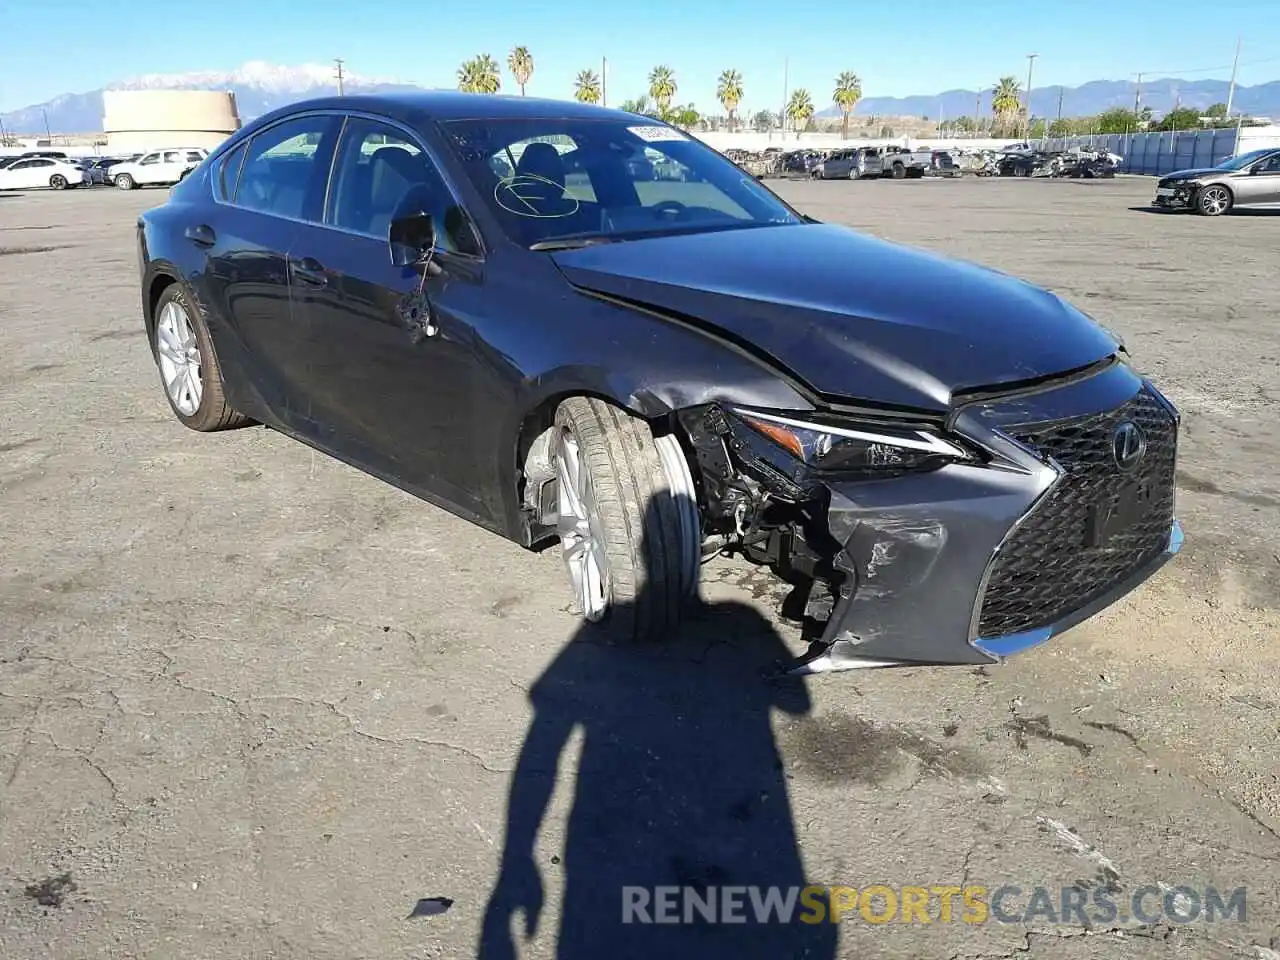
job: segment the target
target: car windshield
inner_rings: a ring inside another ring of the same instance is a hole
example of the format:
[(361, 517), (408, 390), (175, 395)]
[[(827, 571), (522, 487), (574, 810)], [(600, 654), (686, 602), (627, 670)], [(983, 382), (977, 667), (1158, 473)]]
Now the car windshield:
[(506, 234), (518, 244), (541, 249), (641, 238), (647, 236), (802, 223), (803, 219), (742, 169), (711, 148), (672, 127), (638, 116), (632, 119), (531, 118), (458, 120), (444, 123), (444, 129), (467, 174)]
[(1229, 159), (1217, 165), (1217, 169), (1232, 170), (1241, 170), (1258, 160), (1274, 152), (1274, 149), (1260, 149), (1243, 154)]

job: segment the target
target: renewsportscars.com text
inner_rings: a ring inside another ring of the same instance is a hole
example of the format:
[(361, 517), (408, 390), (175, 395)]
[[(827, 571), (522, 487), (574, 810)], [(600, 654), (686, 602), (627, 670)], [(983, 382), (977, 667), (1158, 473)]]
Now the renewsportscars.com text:
[(1058, 888), (1007, 884), (992, 888), (982, 885), (891, 886), (880, 884), (863, 887), (814, 885), (802, 887), (727, 886), (700, 888), (672, 886), (622, 888), (622, 918), (624, 923), (655, 924), (728, 923), (837, 923), (852, 919), (868, 923), (985, 923), (1020, 924), (1043, 923), (1094, 926), (1137, 924), (1244, 921), (1246, 917), (1246, 888), (1240, 887), (1224, 893), (1212, 887), (1148, 885), (1126, 894), (1101, 887), (1066, 886)]

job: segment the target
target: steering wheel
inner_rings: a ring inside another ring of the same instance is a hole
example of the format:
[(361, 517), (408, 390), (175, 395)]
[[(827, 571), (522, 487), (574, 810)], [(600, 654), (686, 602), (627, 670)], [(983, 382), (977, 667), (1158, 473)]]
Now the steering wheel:
[(671, 219), (678, 219), (687, 212), (687, 207), (682, 203), (672, 200), (665, 200), (653, 205), (650, 209), (657, 215), (667, 215)]

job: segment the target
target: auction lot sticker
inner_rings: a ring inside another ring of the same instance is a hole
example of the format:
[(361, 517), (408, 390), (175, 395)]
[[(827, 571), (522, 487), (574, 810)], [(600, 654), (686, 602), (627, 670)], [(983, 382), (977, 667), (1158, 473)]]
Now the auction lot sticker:
[(655, 125), (631, 126), (627, 130), (646, 142), (682, 141), (688, 139), (685, 135), (670, 127)]

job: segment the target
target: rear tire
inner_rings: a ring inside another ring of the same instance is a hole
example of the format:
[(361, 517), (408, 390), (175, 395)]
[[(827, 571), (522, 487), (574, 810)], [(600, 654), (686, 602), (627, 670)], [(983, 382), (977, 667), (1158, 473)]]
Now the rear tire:
[[(165, 289), (157, 303), (151, 333), (151, 345), (165, 395), (174, 414), (188, 428), (201, 432), (209, 432), (240, 427), (252, 421), (233, 409), (226, 400), (215, 350), (203, 315), (180, 283), (174, 283)], [(189, 339), (180, 335), (181, 345), (189, 355), (194, 347), (195, 367), (192, 372), (198, 379), (198, 397), (193, 397), (191, 390), (176, 395), (166, 380), (177, 371), (172, 359), (179, 345), (167, 331), (174, 325), (187, 328), (191, 335)]]
[(56, 190), (64, 190), (68, 185), (68, 180), (63, 175), (55, 174), (50, 177), (49, 184), (50, 188)]
[(894, 163), (892, 167), (892, 175), (893, 179), (904, 179), (906, 176), (906, 167), (901, 163)]
[(615, 642), (661, 640), (674, 632), (691, 597), (696, 594), (700, 566), (701, 524), (687, 460), (673, 437), (655, 438), (648, 424), (601, 400), (575, 396), (564, 401), (557, 410), (551, 449), (557, 479), (558, 529), (578, 612), (591, 622), (590, 629)]

